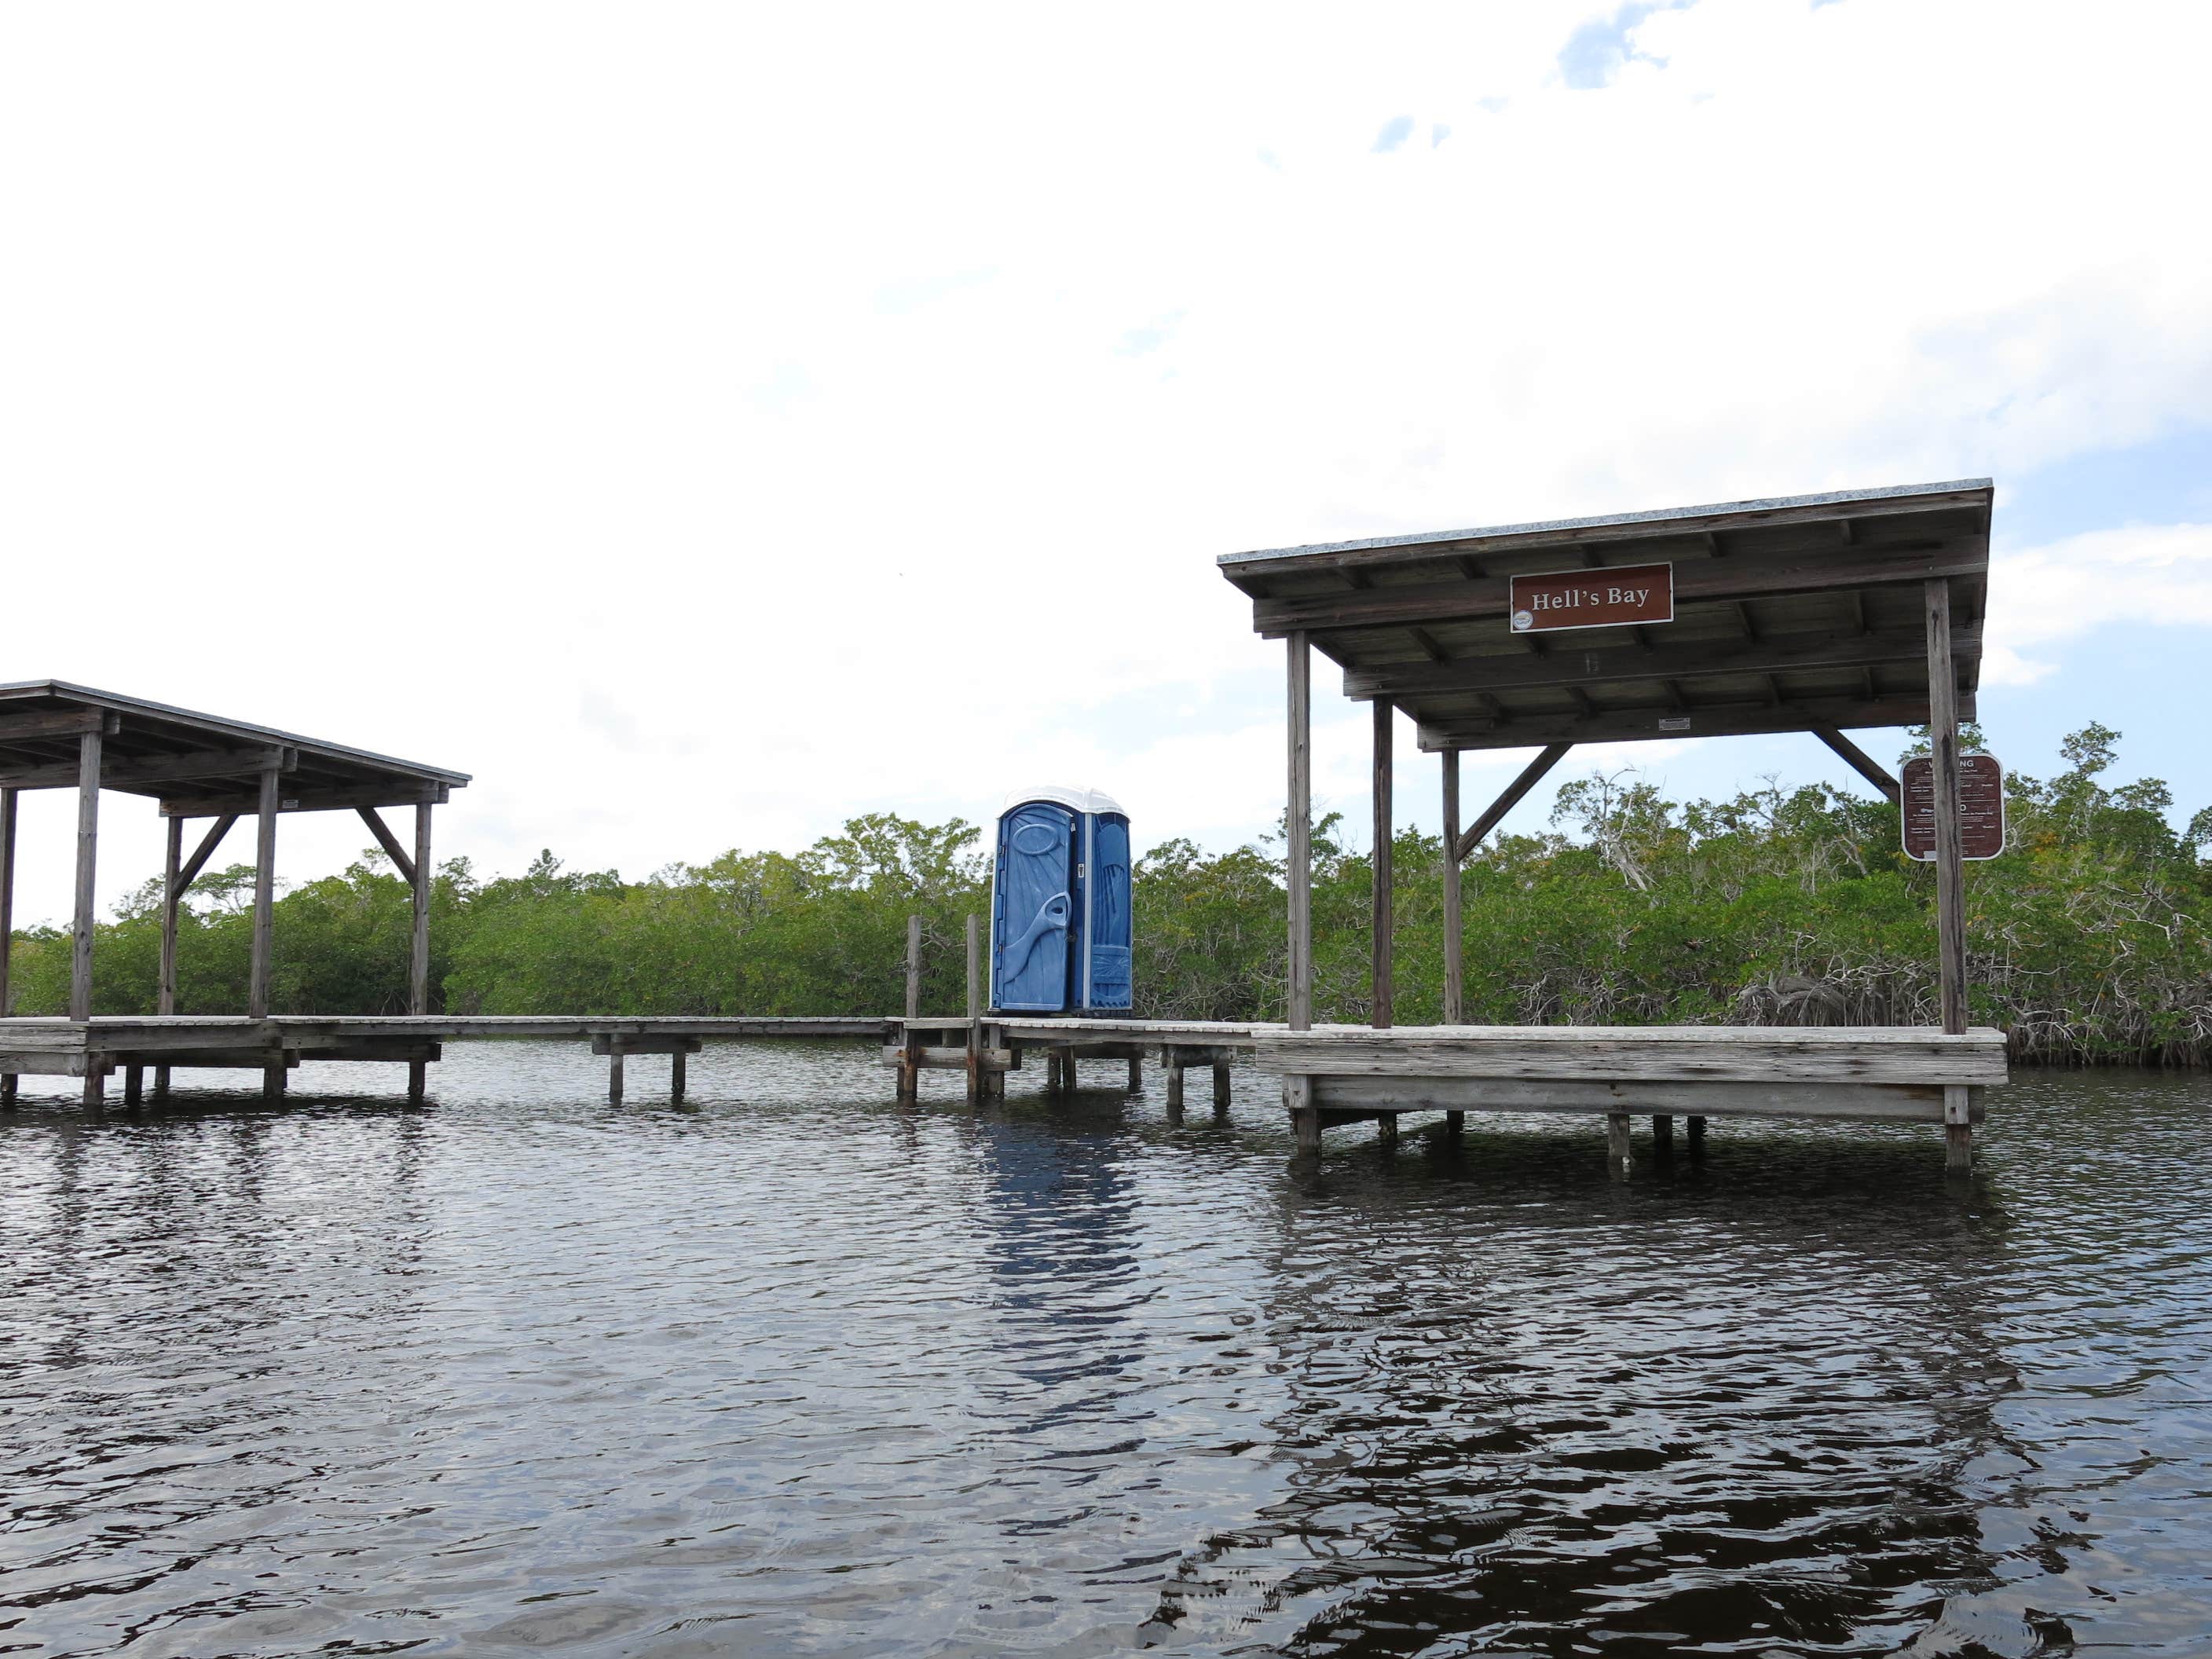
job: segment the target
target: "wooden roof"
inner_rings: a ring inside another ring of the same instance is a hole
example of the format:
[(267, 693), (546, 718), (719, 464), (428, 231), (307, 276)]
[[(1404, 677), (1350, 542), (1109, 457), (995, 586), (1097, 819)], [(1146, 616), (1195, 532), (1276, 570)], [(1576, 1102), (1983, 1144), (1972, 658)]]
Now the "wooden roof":
[(258, 726), (54, 680), (0, 684), (0, 787), (75, 787), (78, 782), (80, 738), (90, 730), (102, 732), (101, 787), (158, 798), (164, 816), (207, 816), (257, 811), (258, 774), (273, 764), (282, 772), (281, 811), (292, 811), (441, 803), (471, 780), (468, 775)]
[[(1923, 581), (1949, 577), (1960, 719), (1974, 718), (1985, 603), (1992, 483), (1974, 479), (1237, 553), (1218, 560), (1224, 576), (1253, 599), (1255, 629), (1268, 638), (1306, 629), (1317, 649), (1343, 667), (1348, 697), (1390, 700), (1418, 722), (1423, 750), (1474, 749), (1920, 724), (1929, 719)], [(1510, 576), (1662, 562), (1674, 565), (1674, 622), (1516, 634), (1507, 625)]]

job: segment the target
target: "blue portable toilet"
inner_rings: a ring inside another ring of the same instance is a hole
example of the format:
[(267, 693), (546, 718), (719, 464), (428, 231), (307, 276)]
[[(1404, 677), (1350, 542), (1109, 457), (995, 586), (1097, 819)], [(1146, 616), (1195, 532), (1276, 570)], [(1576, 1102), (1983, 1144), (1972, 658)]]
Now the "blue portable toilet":
[(1060, 1013), (1126, 1010), (1132, 1006), (1133, 921), (1129, 821), (1115, 801), (1097, 790), (1049, 787), (1010, 794), (999, 820), (993, 884), (991, 1002), (994, 1010)]

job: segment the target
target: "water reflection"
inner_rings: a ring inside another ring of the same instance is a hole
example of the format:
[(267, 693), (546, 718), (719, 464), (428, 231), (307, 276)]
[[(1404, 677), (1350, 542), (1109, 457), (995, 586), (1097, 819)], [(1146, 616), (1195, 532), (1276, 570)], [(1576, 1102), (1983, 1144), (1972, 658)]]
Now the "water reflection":
[(2101, 1644), (2196, 1653), (2212, 1623), (2205, 1388), (2212, 1352), (2203, 1079), (2034, 1078), (2009, 1091), (1972, 1194), (1947, 1193), (1933, 1143), (1911, 1131), (1716, 1128), (1709, 1159), (1610, 1185), (1587, 1125), (1472, 1125), (1465, 1150), (1337, 1151), (1289, 1176), (1289, 1136), (1262, 1083), (1245, 1076), (1234, 1125), (1168, 1126), (1159, 1101), (1103, 1091), (967, 1109), (946, 1078), (915, 1112), (892, 1108), (864, 1050), (709, 1051), (693, 1067), (694, 1113), (605, 1106), (598, 1070), (555, 1045), (455, 1046), (430, 1109), (316, 1095), (280, 1109), (207, 1096), (100, 1119), (57, 1098), (0, 1118), (0, 1649), (48, 1655), (548, 1650), (594, 1654), (1103, 1652), (2024, 1654)]

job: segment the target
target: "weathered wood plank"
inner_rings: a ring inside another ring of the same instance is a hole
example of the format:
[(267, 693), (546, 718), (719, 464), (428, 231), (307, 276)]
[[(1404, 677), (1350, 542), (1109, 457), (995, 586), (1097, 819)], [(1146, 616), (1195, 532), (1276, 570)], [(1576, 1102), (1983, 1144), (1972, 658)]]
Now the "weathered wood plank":
[[(1854, 668), (1919, 663), (1927, 646), (1922, 634), (1874, 635), (1826, 630), (1815, 633), (1682, 644), (1554, 650), (1538, 655), (1497, 653), (1429, 663), (1345, 669), (1345, 696), (1359, 700), (1438, 693), (1509, 690), (1831, 668)], [(1980, 650), (1980, 629), (1961, 629), (1956, 644), (1963, 655)]]
[(269, 1009), (273, 941), (274, 869), (276, 821), (283, 775), (272, 768), (261, 775), (257, 824), (256, 870), (249, 976), (248, 1017), (265, 1018)]
[(1267, 1033), (1255, 1041), (1261, 1066), (1284, 1074), (1353, 1076), (1577, 1079), (1611, 1081), (1850, 1081), (1909, 1084), (2002, 1084), (2008, 1079), (2002, 1033), (1990, 1030), (1959, 1036), (1893, 1028), (1879, 1037), (1847, 1028), (1847, 1034), (1766, 1028), (1404, 1028), (1389, 1034), (1341, 1028), (1316, 1034)]
[[(1709, 1115), (1940, 1123), (1945, 1119), (1943, 1086), (1887, 1084), (1620, 1081), (1417, 1077), (1389, 1078), (1320, 1076), (1314, 1079), (1315, 1098), (1326, 1108), (1370, 1111), (1482, 1111), (1621, 1115), (1644, 1113), (1689, 1114), (1693, 1146), (1702, 1139), (1704, 1119)], [(1983, 1110), (1978, 1089), (1972, 1109), (1974, 1121), (1981, 1121)]]
[(15, 713), (0, 714), (0, 744), (83, 737), (88, 734), (112, 735), (119, 729), (118, 717), (100, 710)]
[[(1766, 700), (1689, 705), (1656, 704), (1588, 712), (1422, 720), (1418, 727), (1422, 750), (1534, 746), (1552, 742), (1587, 743), (1805, 732), (1823, 726), (1853, 728), (1918, 724), (1928, 718), (1928, 703), (1917, 696), (1881, 696), (1869, 701), (1857, 696)], [(1972, 718), (1975, 700), (1961, 694), (1960, 718)]]
[[(150, 784), (228, 777), (249, 777), (272, 765), (283, 769), (297, 762), (296, 751), (273, 748), (214, 750), (155, 757), (109, 757), (104, 763), (102, 787), (127, 790)], [(68, 787), (76, 782), (77, 768), (72, 763), (51, 763), (36, 766), (0, 766), (0, 785), (28, 789)]]
[[(365, 785), (330, 787), (301, 783), (280, 795), (277, 811), (283, 813), (356, 809), (362, 805), (380, 806), (446, 803), (451, 793), (449, 785), (394, 780), (391, 786)], [(230, 813), (243, 814), (256, 808), (256, 795), (246, 791), (161, 798), (159, 810), (163, 816), (204, 817)]]
[[(1942, 577), (1984, 575), (1987, 556), (1978, 547), (1916, 545), (1898, 550), (1826, 556), (1803, 553), (1678, 564), (1674, 575), (1677, 608), (1689, 604), (1897, 584), (1916, 584)], [(1398, 585), (1364, 590), (1254, 600), (1255, 627), (1265, 637), (1286, 637), (1296, 632), (1314, 633), (1505, 617), (1510, 611), (1510, 578), (1487, 577), (1468, 580)]]

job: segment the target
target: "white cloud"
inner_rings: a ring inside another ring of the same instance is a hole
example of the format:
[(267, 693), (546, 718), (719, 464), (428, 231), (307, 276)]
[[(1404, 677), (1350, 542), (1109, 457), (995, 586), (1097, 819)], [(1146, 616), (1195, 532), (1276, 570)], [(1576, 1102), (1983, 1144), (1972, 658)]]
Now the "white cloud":
[[(1211, 560), (1251, 545), (2021, 468), (2164, 430), (2212, 410), (2212, 229), (2192, 200), (2210, 9), (2185, 5), (2079, 9), (1941, 0), (1708, 0), (1641, 19), (1610, 87), (1569, 88), (1559, 53), (1605, 6), (1537, 0), (1505, 7), (1124, 9), (1112, 21), (1045, 9), (468, 6), (15, 9), (0, 63), (0, 546), (10, 627), (3, 678), (58, 675), (473, 769), (442, 843), (509, 869), (542, 846), (634, 872), (729, 845), (798, 844), (860, 810), (969, 811), (1038, 775), (1157, 793), (1148, 836), (1189, 823), (1224, 841), (1271, 824), (1277, 661)], [(111, 812), (105, 893), (158, 865), (158, 831), (129, 801)], [(287, 824), (286, 870), (312, 874), (361, 844), (357, 824)], [(65, 862), (26, 849), (26, 913), (65, 903)], [(1400, 116), (1449, 142), (1374, 147)]]
[(2026, 653), (2116, 623), (2138, 627), (2212, 626), (2212, 526), (2187, 524), (2106, 530), (2081, 534), (2042, 546), (1992, 554), (1990, 613), (1985, 624), (1984, 679), (1994, 684), (2029, 684), (2054, 671), (2053, 661)]

